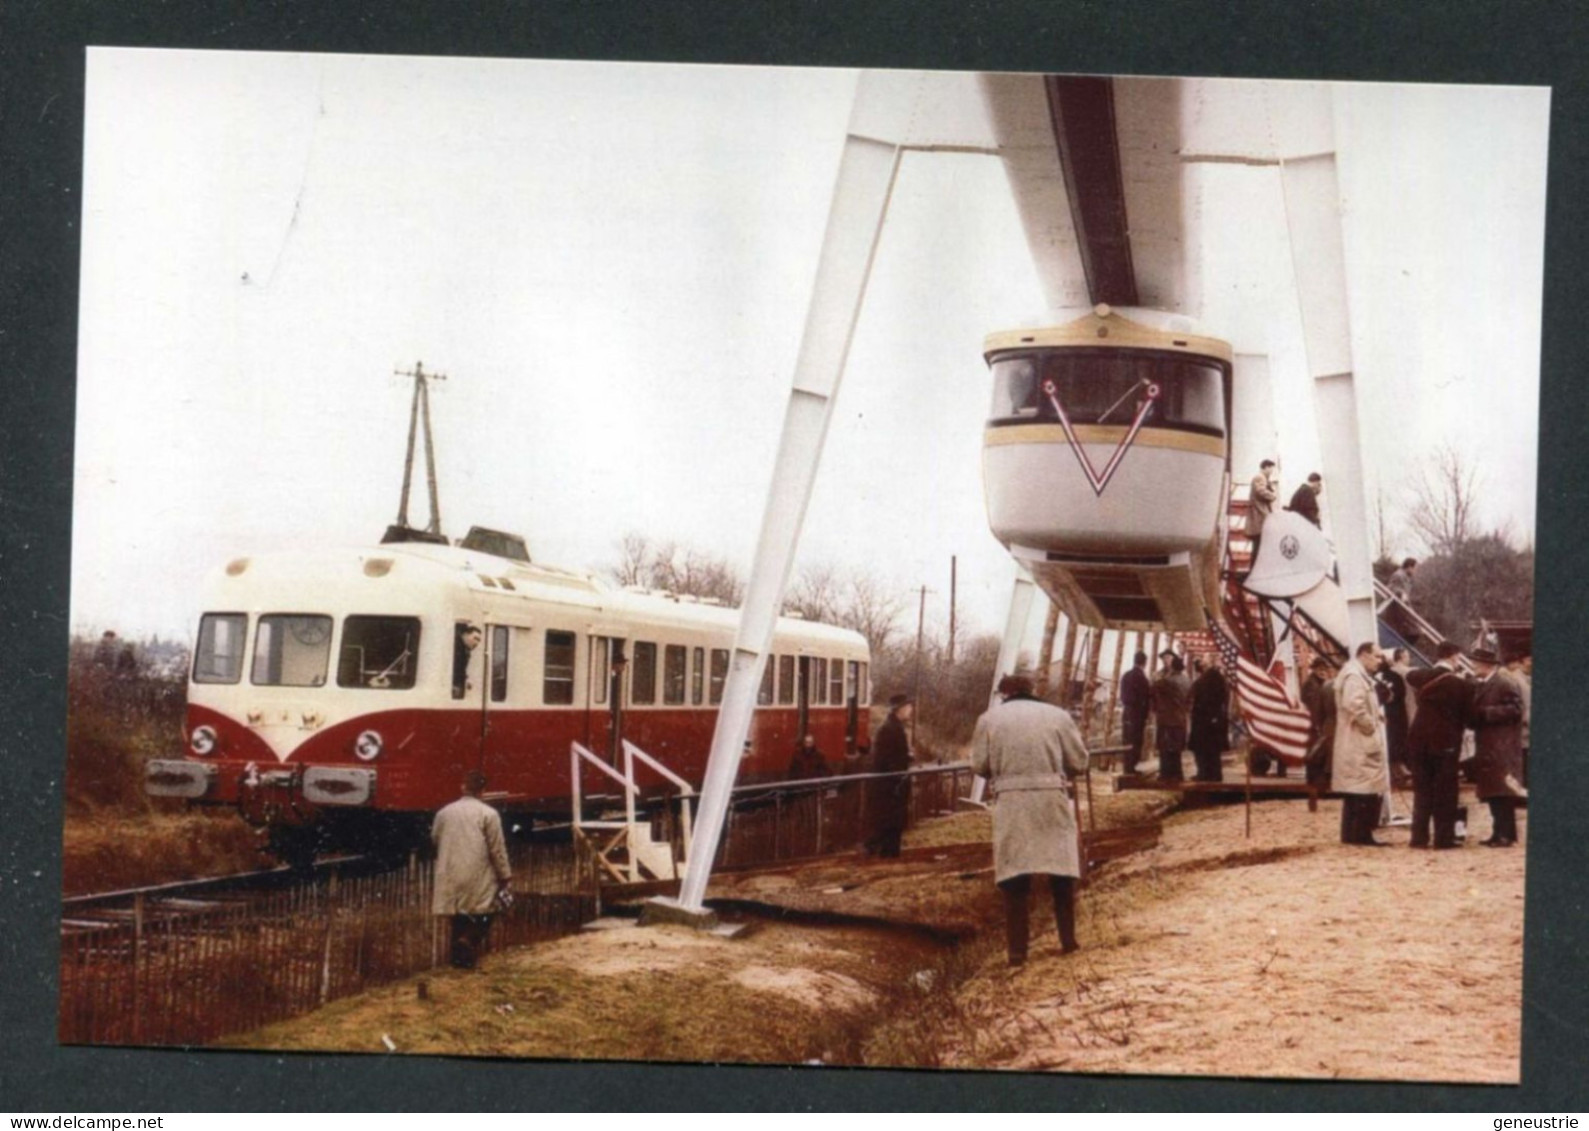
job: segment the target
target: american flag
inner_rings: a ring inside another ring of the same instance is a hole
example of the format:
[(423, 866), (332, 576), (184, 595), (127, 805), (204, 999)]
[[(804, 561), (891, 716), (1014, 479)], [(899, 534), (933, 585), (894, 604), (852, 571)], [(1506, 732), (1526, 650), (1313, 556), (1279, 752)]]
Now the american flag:
[[(1287, 761), (1300, 763), (1306, 754), (1310, 720), (1307, 709), (1293, 698), (1279, 675), (1265, 670), (1245, 655), (1239, 646), (1219, 624), (1210, 620), (1210, 629), (1226, 675), (1236, 685), (1238, 702), (1248, 730), (1255, 742), (1278, 754)], [(1277, 662), (1273, 667), (1278, 671), (1282, 666)]]

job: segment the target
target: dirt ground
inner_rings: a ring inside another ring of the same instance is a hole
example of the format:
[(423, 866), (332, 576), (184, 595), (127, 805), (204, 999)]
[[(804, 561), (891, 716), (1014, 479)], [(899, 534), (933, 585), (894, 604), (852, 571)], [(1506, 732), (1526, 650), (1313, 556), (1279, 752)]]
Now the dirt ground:
[[(1164, 818), (1160, 843), (1101, 868), (1081, 895), (1078, 954), (1060, 957), (1045, 900), (1034, 912), (1032, 961), (1014, 972), (1004, 962), (1001, 906), (993, 889), (987, 815), (970, 812), (913, 829), (897, 862), (848, 858), (715, 879), (709, 898), (752, 928), (733, 940), (676, 926), (642, 928), (623, 920), (553, 943), (492, 955), (479, 975), (440, 973), (375, 991), (229, 1043), (258, 1048), (335, 1049), (539, 1057), (890, 1065), (1118, 1073), (1515, 1083), (1519, 1070), (1524, 853), (1480, 847), (1489, 822), (1479, 806), (1467, 848), (1439, 853), (1409, 851), (1405, 828), (1380, 832), (1393, 848), (1347, 848), (1338, 844), (1339, 803), (1255, 802), (1250, 839), (1240, 804), (1177, 812)], [(1107, 794), (1099, 777), (1099, 827), (1155, 820), (1169, 805), (1162, 793)]]

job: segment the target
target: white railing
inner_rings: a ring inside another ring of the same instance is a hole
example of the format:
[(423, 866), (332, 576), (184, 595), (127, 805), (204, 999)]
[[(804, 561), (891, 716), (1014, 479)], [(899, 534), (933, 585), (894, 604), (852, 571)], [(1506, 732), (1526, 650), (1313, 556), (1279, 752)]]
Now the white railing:
[[(692, 805), (696, 792), (690, 783), (625, 738), (621, 743), (623, 754), (623, 772), (615, 769), (579, 742), (571, 742), (571, 777), (572, 823), (576, 832), (583, 836), (589, 828), (614, 828), (611, 823), (586, 821), (583, 814), (582, 761), (596, 768), (623, 788), (625, 804), (625, 818), (620, 835), (596, 851), (601, 863), (616, 876), (619, 870), (606, 855), (621, 846), (625, 849), (627, 860), (623, 870), (629, 882), (638, 882), (643, 878), (640, 871), (642, 845), (650, 843), (649, 824), (641, 820), (638, 811), (639, 786), (635, 777), (635, 763), (637, 759), (677, 787), (681, 806), (680, 819), (684, 845), (689, 845), (692, 825)], [(679, 860), (676, 866), (681, 868), (688, 862)], [(642, 823), (647, 826), (642, 836)]]

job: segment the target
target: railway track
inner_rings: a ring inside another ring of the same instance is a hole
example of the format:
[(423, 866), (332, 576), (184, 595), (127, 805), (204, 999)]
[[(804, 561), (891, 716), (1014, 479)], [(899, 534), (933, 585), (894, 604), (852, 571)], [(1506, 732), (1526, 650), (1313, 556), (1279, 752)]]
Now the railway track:
[(284, 891), (298, 885), (322, 882), (333, 876), (370, 875), (394, 866), (369, 855), (336, 856), (317, 862), (308, 871), (283, 866), (218, 876), (63, 897), (61, 926), (62, 934), (98, 929), (131, 919), (141, 907), (145, 913), (194, 914), (242, 905), (257, 895)]

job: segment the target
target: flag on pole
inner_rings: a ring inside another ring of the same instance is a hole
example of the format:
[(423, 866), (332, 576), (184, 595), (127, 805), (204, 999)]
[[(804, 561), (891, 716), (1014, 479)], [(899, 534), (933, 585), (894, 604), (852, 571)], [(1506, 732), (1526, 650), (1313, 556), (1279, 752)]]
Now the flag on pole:
[(1272, 671), (1267, 671), (1245, 655), (1239, 646), (1218, 623), (1211, 621), (1210, 628), (1220, 655), (1223, 669), (1236, 686), (1238, 702), (1247, 728), (1255, 743), (1269, 749), (1289, 762), (1301, 763), (1306, 755), (1310, 721), (1307, 709), (1294, 698), (1283, 681), (1284, 667), (1276, 661)]

